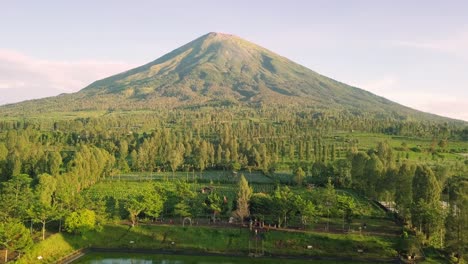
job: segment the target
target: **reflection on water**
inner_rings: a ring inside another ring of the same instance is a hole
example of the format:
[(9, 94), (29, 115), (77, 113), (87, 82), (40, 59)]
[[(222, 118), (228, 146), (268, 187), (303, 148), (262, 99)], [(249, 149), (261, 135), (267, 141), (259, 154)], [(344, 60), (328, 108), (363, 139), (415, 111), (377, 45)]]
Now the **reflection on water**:
[(210, 256), (199, 256), (177, 255), (140, 254), (122, 253), (104, 253), (92, 252), (94, 253), (89, 253), (72, 263), (75, 264), (242, 264), (246, 263), (253, 264), (292, 264), (307, 263), (320, 264), (343, 263), (361, 263), (359, 262), (335, 261), (331, 260), (290, 259), (278, 258), (260, 258), (236, 257)]
[(82, 261), (75, 262), (73, 263), (92, 264), (216, 264), (220, 263), (223, 264), (235, 264), (234, 262), (216, 261), (208, 261), (204, 260), (198, 261), (180, 260), (162, 259), (151, 259), (129, 258), (104, 258), (106, 259), (87, 260), (83, 259)]

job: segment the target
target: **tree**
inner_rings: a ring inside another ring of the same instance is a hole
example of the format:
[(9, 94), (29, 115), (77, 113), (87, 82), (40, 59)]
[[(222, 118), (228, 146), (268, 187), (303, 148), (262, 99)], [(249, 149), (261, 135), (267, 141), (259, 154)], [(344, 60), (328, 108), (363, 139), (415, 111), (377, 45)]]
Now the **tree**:
[(357, 205), (352, 197), (345, 195), (338, 195), (337, 197), (337, 201), (338, 207), (341, 212), (343, 216), (343, 232), (345, 227), (345, 223), (349, 224), (348, 225), (348, 231), (350, 228), (350, 226), (352, 222), (353, 217), (355, 213)]
[(452, 175), (452, 173), (450, 167), (446, 165), (438, 164), (435, 168), (434, 173), (438, 181), (440, 186), (444, 186), (446, 183), (447, 179), (449, 179)]
[(6, 182), (1, 183), (0, 202), (1, 200), (0, 206), (1, 210), (11, 217), (23, 220), (28, 216), (28, 208), (31, 201), (33, 197), (33, 193), (31, 188), (31, 184), (32, 180), (28, 175), (24, 174), (20, 174), (18, 175), (12, 176), (12, 178)]
[(366, 182), (365, 186), (361, 186), (363, 187), (362, 189), (366, 195), (373, 198), (377, 198), (379, 194), (377, 189), (377, 185), (379, 181), (381, 181), (383, 177), (384, 167), (383, 163), (380, 160), (375, 154), (371, 154), (369, 159), (367, 160), (364, 171), (364, 176), (366, 179), (365, 183)]
[(270, 195), (263, 193), (254, 193), (251, 198), (250, 201), (250, 211), (252, 216), (257, 217), (263, 219), (266, 217), (272, 216), (275, 212), (275, 206), (273, 203), (272, 197)]
[(20, 156), (20, 155), (16, 149), (13, 150), (13, 151), (8, 154), (6, 162), (7, 171), (7, 175), (13, 176), (17, 176), (21, 174), (22, 170), (22, 162)]
[(426, 165), (418, 165), (416, 168), (415, 173), (412, 184), (413, 194), (413, 201), (417, 203), (419, 200), (423, 200), (425, 202), (429, 204), (435, 204), (440, 201), (440, 197), (441, 189), (437, 180), (431, 168)]
[(38, 200), (34, 200), (36, 201), (33, 201), (31, 207), (28, 211), (29, 214), (32, 222), (40, 222), (42, 225), (41, 232), (42, 230), (42, 240), (46, 240), (45, 239), (46, 224), (51, 220), (56, 219), (58, 215), (57, 212), (56, 208), (52, 206), (49, 204), (45, 204)]
[(435, 235), (436, 231), (441, 230), (444, 217), (444, 213), (439, 201), (440, 201), (440, 196), (441, 190), (433, 171), (426, 165), (418, 165), (416, 168), (412, 186), (413, 190), (413, 204), (412, 215), (413, 223), (419, 226), (419, 230), (425, 233), (428, 239)]
[(403, 221), (410, 220), (411, 216), (411, 207), (413, 199), (413, 194), (412, 184), (415, 168), (416, 167), (405, 161), (400, 167), (396, 176), (395, 183), (395, 199), (396, 207), (398, 211), (400, 216), (405, 220)]
[(323, 201), (323, 205), (327, 210), (327, 224), (326, 228), (328, 232), (329, 229), (330, 214), (331, 208), (335, 207), (337, 197), (335, 189), (331, 181), (331, 178), (328, 178), (328, 181), (325, 188), (322, 203)]
[(161, 212), (163, 208), (164, 203), (164, 199), (156, 192), (148, 192), (141, 194), (133, 195), (129, 195), (125, 198), (124, 203), (124, 207), (127, 211), (133, 227), (137, 224), (138, 216), (140, 213), (144, 213), (145, 215), (150, 216), (154, 218), (157, 218)]
[(366, 164), (369, 159), (369, 156), (364, 152), (358, 152), (352, 155), (351, 174), (353, 187), (358, 190), (362, 192), (366, 188), (367, 182), (367, 178), (364, 172), (365, 172)]
[(441, 248), (443, 245), (443, 239), (445, 231), (443, 227), (446, 214), (440, 203), (432, 204), (426, 202), (421, 199), (415, 204), (414, 212), (413, 213), (415, 221), (419, 225), (420, 231), (424, 233), (429, 244)]
[(287, 222), (287, 219), (291, 213), (295, 211), (295, 209), (293, 205), (294, 200), (293, 199), (293, 194), (290, 189), (286, 186), (282, 188), (279, 185), (275, 190), (273, 195), (273, 199), (274, 211), (278, 216), (278, 227), (283, 226), (281, 225), (286, 226)]
[(96, 216), (94, 211), (86, 209), (84, 209), (77, 211), (73, 212), (68, 216), (66, 217), (65, 222), (65, 227), (68, 232), (76, 234), (83, 234), (88, 231), (94, 230), (95, 229), (96, 221)]
[(42, 224), (42, 240), (45, 240), (46, 225), (48, 221), (54, 220), (60, 217), (54, 200), (55, 192), (57, 189), (57, 183), (56, 179), (52, 176), (45, 173), (38, 176), (38, 183), (35, 188), (34, 193), (34, 200), (31, 207), (29, 208), (28, 213), (31, 218), (31, 222), (38, 222)]
[(164, 203), (164, 199), (156, 192), (152, 192), (145, 194), (144, 201), (146, 206), (145, 207), (144, 211), (145, 215), (155, 218), (159, 217), (160, 213), (162, 212)]
[(325, 183), (328, 177), (328, 173), (326, 165), (323, 162), (319, 161), (315, 161), (312, 166), (311, 173), (313, 178), (317, 181), (323, 184)]
[(215, 160), (216, 164), (221, 165), (223, 160), (222, 159), (223, 150), (221, 145), (220, 143), (217, 147), (217, 149), (215, 157), (216, 157)]
[(51, 151), (53, 152), (49, 152), (47, 156), (47, 160), (48, 172), (52, 175), (58, 175), (60, 171), (60, 168), (62, 164), (62, 159), (61, 154), (55, 151)]
[(301, 186), (305, 177), (305, 173), (301, 167), (299, 167), (295, 172), (294, 181), (296, 184), (297, 185)]
[(379, 142), (377, 146), (377, 155), (383, 164), (384, 168), (394, 167), (393, 166), (393, 162), (394, 164), (393, 158), (393, 154), (392, 149), (389, 145), (387, 141), (383, 141), (385, 142)]
[(29, 231), (21, 222), (14, 220), (4, 222), (0, 222), (0, 244), (5, 250), (5, 264), (8, 260), (8, 251), (16, 251), (20, 253), (26, 252), (33, 244), (33, 242)]
[(204, 205), (208, 213), (212, 213), (212, 221), (215, 222), (216, 220), (216, 215), (220, 213), (222, 210), (222, 200), (220, 196), (216, 193), (214, 192), (212, 192), (206, 197)]
[(249, 204), (253, 191), (251, 187), (249, 186), (248, 182), (243, 174), (242, 174), (239, 181), (238, 185), (237, 202), (237, 208), (235, 212), (236, 216), (240, 218), (241, 222), (243, 223), (244, 218), (249, 216), (250, 215)]
[(173, 179), (175, 175), (174, 174), (177, 169), (183, 162), (183, 145), (179, 144), (179, 146), (175, 149), (171, 150), (170, 154), (168, 158), (172, 171)]
[(124, 202), (124, 208), (128, 211), (132, 226), (133, 228), (137, 223), (137, 218), (140, 213), (144, 210), (146, 209), (146, 205), (144, 196), (141, 194), (137, 195), (128, 195)]
[(336, 155), (335, 146), (333, 143), (331, 146), (330, 156), (330, 160), (333, 162), (335, 161)]
[(304, 199), (299, 195), (295, 195), (294, 198), (294, 207), (297, 208), (298, 212), (300, 213), (301, 221), (302, 225), (304, 226), (308, 224), (314, 220), (317, 214), (317, 211), (313, 203), (310, 201)]
[(351, 162), (347, 159), (340, 159), (336, 161), (335, 161), (337, 172), (336, 177), (336, 181), (338, 185), (338, 186), (345, 187), (350, 187), (352, 183), (351, 174)]
[(269, 165), (270, 167), (271, 161), (269, 154), (268, 156), (268, 151), (265, 143), (261, 143), (259, 147), (259, 153), (261, 158), (261, 162), (260, 167), (262, 171), (264, 174), (268, 174), (269, 170)]
[(188, 217), (192, 216), (191, 211), (190, 213), (190, 208), (186, 203), (185, 201), (180, 201), (182, 202), (177, 203), (174, 208), (174, 214), (181, 217)]
[(468, 252), (468, 179), (463, 177), (454, 177), (449, 180), (448, 186), (449, 210), (445, 225), (446, 229), (445, 238), (445, 245), (448, 252), (454, 253), (455, 256), (459, 261), (465, 257), (466, 259), (466, 252)]
[(204, 140), (202, 140), (199, 145), (195, 156), (196, 158), (197, 166), (200, 170), (200, 175), (206, 167), (207, 166), (208, 156), (208, 146), (206, 141)]

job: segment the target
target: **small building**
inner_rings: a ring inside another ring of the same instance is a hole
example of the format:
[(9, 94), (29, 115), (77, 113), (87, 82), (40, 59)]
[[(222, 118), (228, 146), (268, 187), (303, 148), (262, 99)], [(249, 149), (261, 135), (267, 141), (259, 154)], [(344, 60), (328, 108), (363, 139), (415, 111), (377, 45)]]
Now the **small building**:
[(209, 193), (213, 192), (214, 188), (209, 186), (204, 186), (206, 187), (202, 187), (200, 191), (202, 194), (211, 194)]

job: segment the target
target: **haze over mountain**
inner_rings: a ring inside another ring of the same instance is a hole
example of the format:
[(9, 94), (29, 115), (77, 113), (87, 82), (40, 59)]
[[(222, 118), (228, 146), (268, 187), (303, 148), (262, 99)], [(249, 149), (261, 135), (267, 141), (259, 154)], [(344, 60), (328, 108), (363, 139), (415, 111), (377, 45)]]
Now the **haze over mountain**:
[(147, 64), (95, 82), (76, 93), (19, 103), (0, 107), (0, 112), (13, 115), (24, 114), (29, 111), (40, 112), (100, 110), (118, 110), (153, 109), (160, 107), (188, 107), (210, 105), (246, 105), (250, 106), (267, 105), (287, 105), (313, 107), (318, 110), (325, 110), (359, 112), (382, 114), (399, 118), (418, 117), (426, 119), (439, 117), (414, 110), (368, 92), (328, 78), (257, 45), (232, 35), (217, 33), (209, 33)]

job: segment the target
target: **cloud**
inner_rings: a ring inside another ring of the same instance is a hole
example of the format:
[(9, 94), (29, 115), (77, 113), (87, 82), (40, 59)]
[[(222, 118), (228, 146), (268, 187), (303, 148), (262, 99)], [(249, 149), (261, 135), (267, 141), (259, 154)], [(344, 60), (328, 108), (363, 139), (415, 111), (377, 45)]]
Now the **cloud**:
[(453, 118), (468, 121), (468, 110), (467, 112), (468, 99), (466, 96), (444, 93), (442, 89), (435, 91), (422, 90), (411, 87), (407, 87), (407, 84), (401, 82), (397, 76), (393, 74), (387, 74), (381, 78), (373, 80), (361, 81), (355, 81), (351, 82), (354, 86), (359, 87), (378, 95), (386, 98), (403, 105), (422, 111)]
[(61, 93), (75, 92), (96, 80), (130, 69), (136, 65), (123, 62), (92, 60), (65, 61), (51, 60), (44, 60), (32, 57), (17, 51), (11, 50), (0, 49), (0, 104), (10, 103), (30, 99), (57, 95)]
[(462, 98), (464, 97), (456, 98), (440, 98), (444, 95), (437, 94), (433, 94), (430, 99), (423, 103), (421, 103), (421, 109), (428, 112), (435, 113), (439, 114), (439, 115), (451, 117), (468, 121), (468, 113), (467, 108), (468, 102), (468, 98)]
[(466, 58), (468, 58), (468, 32), (461, 32), (445, 38), (436, 39), (416, 40), (393, 41), (394, 46), (428, 50), (443, 53), (447, 53)]

